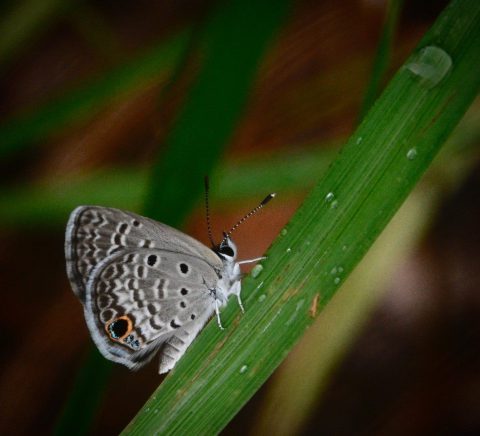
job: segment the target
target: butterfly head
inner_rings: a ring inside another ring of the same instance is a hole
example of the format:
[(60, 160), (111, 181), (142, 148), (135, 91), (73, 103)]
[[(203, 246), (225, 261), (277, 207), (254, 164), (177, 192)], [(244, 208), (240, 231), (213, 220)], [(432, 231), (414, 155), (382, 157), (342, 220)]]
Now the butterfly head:
[(224, 263), (235, 263), (237, 255), (237, 248), (230, 236), (237, 228), (252, 216), (254, 215), (272, 199), (277, 195), (273, 193), (268, 195), (253, 209), (246, 214), (231, 227), (229, 231), (223, 233), (224, 237), (220, 243), (221, 244), (216, 244), (213, 239), (210, 221), (209, 206), (209, 181), (208, 177), (205, 177), (205, 200), (206, 216), (208, 235), (210, 242), (211, 242), (213, 251), (221, 258)]
[(234, 262), (236, 258), (237, 254), (237, 248), (235, 244), (232, 239), (228, 235), (224, 233), (224, 237), (218, 246), (214, 250), (217, 254), (222, 260), (230, 262)]

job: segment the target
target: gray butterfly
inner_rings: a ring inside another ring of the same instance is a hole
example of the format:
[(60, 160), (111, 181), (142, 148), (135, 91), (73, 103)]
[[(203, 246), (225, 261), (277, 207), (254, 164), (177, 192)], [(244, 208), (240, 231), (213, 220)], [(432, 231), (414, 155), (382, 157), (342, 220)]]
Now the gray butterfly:
[(71, 213), (66, 230), (65, 250), (67, 273), (73, 290), (83, 305), (86, 322), (95, 343), (104, 357), (133, 369), (143, 366), (160, 350), (159, 373), (167, 372), (174, 366), (215, 311), (218, 324), (222, 329), (219, 309), (226, 304), (230, 295), (235, 295), (243, 312), (240, 295), (241, 287), (240, 264), (260, 260), (256, 259), (236, 262), (237, 250), (230, 236), (231, 232), (272, 198), (272, 193), (232, 228), (218, 245), (213, 244), (209, 225), (209, 236), (213, 245), (211, 249), (187, 235), (169, 226), (127, 211), (99, 206), (79, 206)]

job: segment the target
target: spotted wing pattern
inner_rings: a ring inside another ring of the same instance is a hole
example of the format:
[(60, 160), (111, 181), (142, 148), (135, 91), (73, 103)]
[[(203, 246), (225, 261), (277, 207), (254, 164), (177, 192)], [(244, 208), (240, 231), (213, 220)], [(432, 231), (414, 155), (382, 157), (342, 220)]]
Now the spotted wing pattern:
[(169, 226), (136, 214), (118, 209), (95, 206), (80, 206), (73, 211), (68, 222), (66, 231), (65, 250), (68, 276), (75, 294), (84, 302), (87, 282), (94, 268), (102, 261), (114, 254), (129, 248), (158, 248), (200, 257), (208, 262), (214, 268), (218, 270), (222, 269), (222, 263), (212, 250), (189, 236)]
[(161, 347), (160, 372), (168, 372), (182, 355), (214, 311), (214, 299), (210, 291), (215, 288), (222, 268), (221, 260), (211, 250), (192, 238), (168, 226), (131, 213), (109, 208), (90, 206), (81, 206), (72, 213), (67, 228), (65, 249), (67, 262), (67, 272), (74, 291), (84, 305), (85, 316), (91, 335), (102, 354), (109, 359), (135, 369), (146, 364)]
[[(87, 285), (87, 296), (85, 304), (85, 314), (89, 328), (98, 347), (106, 357), (132, 368), (136, 368), (146, 363), (145, 354), (155, 351), (164, 343), (176, 335), (190, 337), (192, 332), (197, 333), (214, 311), (214, 300), (209, 290), (215, 287), (218, 276), (209, 265), (197, 257), (153, 249), (138, 249), (113, 255), (95, 269)], [(176, 347), (185, 345), (173, 343)], [(165, 352), (170, 347), (165, 346)]]

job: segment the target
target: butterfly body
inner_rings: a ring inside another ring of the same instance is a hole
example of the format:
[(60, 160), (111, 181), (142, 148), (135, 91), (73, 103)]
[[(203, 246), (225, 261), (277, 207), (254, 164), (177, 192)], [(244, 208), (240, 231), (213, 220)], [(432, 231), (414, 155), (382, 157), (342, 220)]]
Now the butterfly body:
[(130, 212), (100, 206), (80, 206), (73, 211), (67, 224), (65, 247), (67, 273), (74, 292), (83, 304), (86, 322), (92, 337), (100, 351), (106, 358), (135, 369), (144, 365), (160, 350), (160, 374), (172, 368), (211, 316), (215, 313), (220, 327), (219, 309), (226, 304), (230, 295), (236, 295), (240, 304), (241, 278), (240, 266), (236, 259), (236, 247), (229, 237), (225, 237), (219, 246), (211, 249), (187, 235), (166, 225)]

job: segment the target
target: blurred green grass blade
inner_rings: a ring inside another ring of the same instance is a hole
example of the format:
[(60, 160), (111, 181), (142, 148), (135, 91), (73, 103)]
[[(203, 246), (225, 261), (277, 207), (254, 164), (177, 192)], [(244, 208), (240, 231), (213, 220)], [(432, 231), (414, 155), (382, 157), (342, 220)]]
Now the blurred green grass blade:
[(102, 62), (107, 62), (114, 64), (123, 59), (126, 54), (122, 47), (121, 41), (112, 25), (108, 22), (100, 11), (100, 9), (86, 1), (81, 0), (76, 2), (75, 8), (71, 10), (67, 17), (72, 26), (92, 49), (96, 52), (98, 57), (102, 58)]
[[(178, 200), (192, 195), (197, 198), (203, 190), (203, 177), (211, 173), (220, 158), (223, 147), (229, 140), (236, 124), (243, 110), (262, 55), (278, 29), (290, 4), (290, 0), (275, 1), (271, 0), (262, 2), (235, 0), (227, 2), (218, 2), (215, 11), (206, 24), (205, 32), (200, 43), (205, 51), (202, 68), (175, 125), (166, 141), (167, 149), (160, 157), (154, 169), (153, 179), (160, 182), (151, 183), (146, 200), (146, 213), (169, 224), (175, 224), (178, 216), (185, 217), (190, 205)], [(164, 178), (162, 174), (169, 174), (173, 177)]]
[(210, 322), (175, 368), (125, 430), (126, 434), (213, 434), (220, 431), (265, 381), (312, 322), (314, 317), (330, 299), (378, 236), (413, 188), (478, 92), (480, 85), (480, 76), (476, 67), (480, 58), (480, 4), (474, 0), (456, 0), (444, 11), (378, 100), (325, 175), (269, 250), (267, 259), (256, 277), (247, 277), (244, 281), (246, 314), (242, 315), (234, 301), (221, 313), (225, 331), (219, 330), (215, 322)]
[[(146, 190), (149, 179), (147, 170), (143, 168), (120, 168), (116, 167), (89, 173), (72, 179), (56, 180), (54, 184), (0, 189), (0, 224), (10, 228), (28, 226), (57, 226), (65, 223), (71, 210), (80, 204), (97, 204), (142, 212), (142, 197)], [(254, 156), (239, 162), (225, 163), (212, 174), (211, 200), (213, 204), (226, 204), (258, 196), (258, 192), (280, 192), (284, 198), (286, 194), (294, 194), (312, 187), (330, 163), (336, 148), (317, 147), (313, 149), (302, 150), (295, 153), (282, 151), (268, 156)]]
[(114, 168), (116, 169), (95, 171), (72, 179), (58, 180), (51, 184), (28, 187), (18, 187), (0, 190), (0, 223), (7, 227), (28, 226), (57, 226), (65, 224), (71, 211), (80, 204), (95, 204), (114, 207), (120, 207), (139, 212), (141, 211), (141, 198), (145, 191), (147, 184), (147, 170), (141, 169)]
[(68, 0), (20, 0), (22, 1), (11, 2), (13, 7), (2, 16), (0, 23), (0, 72), (2, 72), (9, 61), (19, 52), (22, 47), (27, 45), (35, 37), (48, 28), (49, 22), (72, 6), (72, 2)]
[(362, 120), (378, 96), (381, 90), (382, 82), (389, 66), (394, 39), (403, 4), (403, 0), (388, 0), (386, 17), (375, 56), (372, 69), (370, 76), (368, 85), (361, 107), (359, 119)]
[[(0, 188), (0, 224), (8, 228), (52, 226), (63, 225), (72, 209), (78, 205), (89, 203), (122, 208), (138, 212), (142, 211), (142, 197), (149, 181), (148, 172), (145, 168), (128, 168), (114, 167), (95, 171), (72, 178), (56, 179), (54, 183), (10, 188)], [(232, 162), (224, 162), (212, 173), (211, 194), (212, 204), (221, 205), (255, 198), (259, 192), (278, 192), (282, 199), (289, 195), (296, 195), (311, 188), (325, 171), (336, 153), (337, 143), (317, 145), (307, 149), (283, 150), (266, 155), (260, 154)], [(468, 172), (478, 159), (477, 144), (480, 137), (480, 99), (475, 110), (471, 110), (448, 141), (448, 149), (444, 150), (431, 176), (438, 182), (447, 185), (457, 171)], [(449, 185), (444, 189), (452, 189)]]
[[(148, 198), (146, 214), (166, 220), (170, 223), (178, 225), (195, 203), (199, 185), (201, 190), (204, 171), (212, 168), (220, 153), (238, 118), (243, 103), (250, 87), (263, 50), (253, 50), (252, 44), (263, 48), (278, 27), (282, 8), (273, 13), (265, 5), (252, 7), (241, 1), (237, 0), (232, 2), (222, 3), (207, 28), (206, 48), (210, 55), (186, 103), (186, 108), (180, 116), (170, 138), (166, 155), (156, 163), (150, 183), (153, 187)], [(97, 399), (99, 395), (97, 386), (91, 385), (85, 390), (78, 380), (66, 407), (66, 414), (61, 417), (58, 428), (59, 434), (70, 434), (75, 431), (76, 422), (83, 419), (82, 412), (75, 405)], [(239, 56), (233, 59), (229, 51), (241, 47), (245, 29), (253, 29), (262, 27), (262, 32), (253, 32), (248, 49), (254, 52), (256, 56)], [(218, 91), (229, 96), (234, 107), (233, 111), (223, 110), (230, 114), (225, 119), (218, 115), (222, 111), (218, 107), (208, 110), (209, 104), (226, 104), (227, 102), (208, 97)], [(94, 374), (98, 366), (105, 368), (105, 364), (90, 358), (82, 371), (80, 380)], [(209, 138), (215, 141), (214, 148), (209, 141), (197, 141), (185, 142), (189, 135), (183, 136), (182, 129), (188, 129), (191, 125), (195, 126), (193, 132), (200, 138)], [(190, 169), (184, 162), (190, 158), (202, 171), (198, 178), (188, 173)], [(247, 68), (244, 64), (240, 70), (244, 73), (248, 71), (248, 76), (232, 74), (233, 70), (239, 69), (238, 59), (249, 64)], [(213, 130), (222, 132), (221, 136), (208, 134)], [(177, 195), (171, 196), (171, 188), (178, 191)], [(84, 430), (90, 427), (89, 422), (83, 425)], [(239, 19), (245, 9), (249, 12)], [(163, 204), (168, 204), (168, 209), (163, 208)], [(212, 65), (217, 66), (212, 71)], [(223, 77), (218, 77), (219, 72)]]
[(181, 57), (188, 44), (189, 33), (184, 31), (148, 51), (135, 59), (68, 93), (55, 99), (50, 102), (23, 115), (7, 121), (0, 126), (0, 158), (4, 159), (9, 155), (31, 146), (38, 141), (63, 128), (70, 123), (75, 123), (93, 116), (113, 101), (123, 98), (134, 89), (145, 87), (170, 73)]
[(338, 143), (316, 145), (303, 150), (299, 148), (273, 151), (266, 154), (252, 155), (250, 158), (223, 164), (216, 170), (212, 179), (212, 200), (218, 203), (229, 203), (258, 197), (259, 193), (270, 192), (277, 192), (284, 198), (290, 194), (296, 195), (300, 192), (306, 192), (312, 188), (318, 180), (320, 175), (324, 173), (338, 150)]
[(96, 349), (91, 349), (88, 353), (87, 357), (77, 376), (71, 391), (73, 394), (69, 398), (53, 433), (58, 436), (65, 435), (71, 436), (88, 434), (92, 423), (96, 416), (98, 408), (102, 401), (104, 392), (108, 385), (113, 364), (105, 359)]

